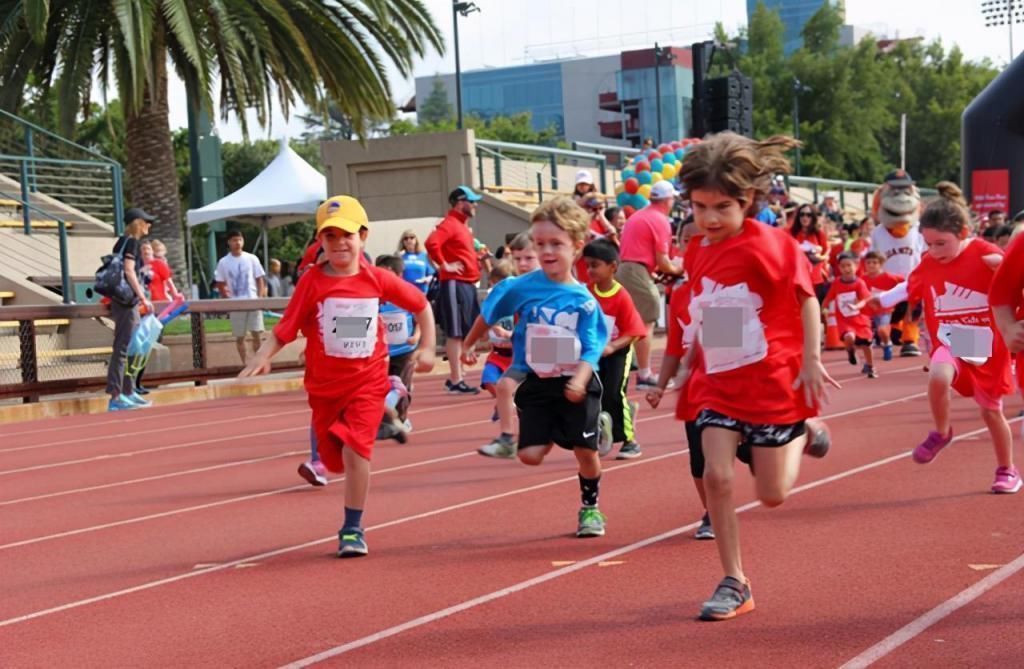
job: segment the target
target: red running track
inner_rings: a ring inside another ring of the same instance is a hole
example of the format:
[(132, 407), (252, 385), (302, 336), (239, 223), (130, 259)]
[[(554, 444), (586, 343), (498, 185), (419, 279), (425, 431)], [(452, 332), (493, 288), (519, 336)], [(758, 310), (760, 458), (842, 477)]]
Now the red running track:
[[(412, 417), (416, 429), (408, 445), (378, 444), (367, 517), (371, 556), (343, 562), (333, 558), (344, 484), (310, 489), (294, 474), (307, 449), (308, 410), (300, 393), (172, 406), (120, 415), (80, 416), (0, 427), (0, 666), (297, 666), (318, 662), (328, 666), (721, 666), (1015, 666), (1024, 652), (1021, 629), (1024, 570), (1024, 497), (988, 495), (994, 463), (986, 432), (970, 401), (954, 400), (954, 423), (961, 438), (928, 467), (916, 466), (907, 455), (930, 425), (919, 359), (884, 364), (880, 380), (863, 379), (837, 355), (828, 355), (828, 366), (845, 384), (826, 411), (836, 446), (827, 459), (805, 462), (797, 490), (782, 509), (759, 508), (747, 473), (739, 473), (737, 490), (745, 561), (758, 609), (734, 622), (696, 623), (693, 616), (720, 576), (715, 545), (690, 538), (702, 509), (689, 479), (685, 440), (669, 409), (641, 410), (638, 434), (645, 456), (632, 462), (606, 461), (600, 502), (610, 521), (606, 538), (574, 539), (578, 492), (572, 455), (558, 451), (540, 468), (482, 458), (473, 451), (493, 435), (490, 400), (444, 396), (437, 376), (420, 379)], [(1007, 413), (1016, 416), (1020, 401), (1009, 400)]]

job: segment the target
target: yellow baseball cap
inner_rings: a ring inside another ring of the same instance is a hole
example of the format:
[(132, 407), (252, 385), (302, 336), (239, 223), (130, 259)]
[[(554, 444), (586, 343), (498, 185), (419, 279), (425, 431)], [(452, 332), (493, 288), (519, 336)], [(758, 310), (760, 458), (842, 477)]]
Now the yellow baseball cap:
[(361, 228), (369, 227), (368, 218), (364, 208), (355, 198), (348, 196), (335, 196), (324, 201), (319, 207), (316, 214), (316, 232), (318, 236), (324, 229), (333, 227), (352, 233), (358, 233)]

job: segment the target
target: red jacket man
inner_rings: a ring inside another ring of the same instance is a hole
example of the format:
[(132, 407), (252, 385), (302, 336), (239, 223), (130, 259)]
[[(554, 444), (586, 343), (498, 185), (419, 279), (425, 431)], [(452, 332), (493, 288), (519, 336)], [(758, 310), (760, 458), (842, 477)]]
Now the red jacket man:
[(479, 314), (479, 306), (476, 285), (480, 278), (480, 271), (472, 232), (469, 227), (469, 220), (475, 215), (478, 201), (483, 198), (466, 186), (460, 186), (451, 192), (448, 198), (451, 208), (445, 217), (425, 241), (426, 250), (431, 260), (438, 268), (440, 283), (439, 297), (435, 306), (437, 320), (446, 336), (446, 347), (450, 368), (450, 379), (446, 381), (446, 391), (455, 394), (477, 394), (480, 390), (465, 383), (461, 364), (462, 342)]

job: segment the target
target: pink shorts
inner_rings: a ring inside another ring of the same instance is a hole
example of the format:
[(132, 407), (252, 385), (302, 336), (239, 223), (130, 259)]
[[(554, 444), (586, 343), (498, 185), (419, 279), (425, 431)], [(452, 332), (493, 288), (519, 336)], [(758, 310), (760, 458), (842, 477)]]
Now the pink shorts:
[(965, 396), (972, 396), (977, 405), (983, 409), (1003, 411), (1003, 401), (1001, 397), (994, 398), (980, 388), (974, 381), (973, 366), (954, 357), (946, 345), (938, 345), (932, 354), (930, 359), (932, 364), (946, 363), (952, 366), (955, 371), (953, 384), (956, 391)]

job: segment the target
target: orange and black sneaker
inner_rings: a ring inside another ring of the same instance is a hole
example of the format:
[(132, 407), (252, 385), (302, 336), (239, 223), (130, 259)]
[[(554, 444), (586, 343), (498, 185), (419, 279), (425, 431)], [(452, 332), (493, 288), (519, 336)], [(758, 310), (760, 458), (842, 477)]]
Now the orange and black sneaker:
[(731, 619), (754, 610), (755, 607), (748, 581), (743, 582), (727, 575), (718, 585), (711, 598), (703, 604), (699, 617), (700, 620), (709, 621), (718, 621)]

